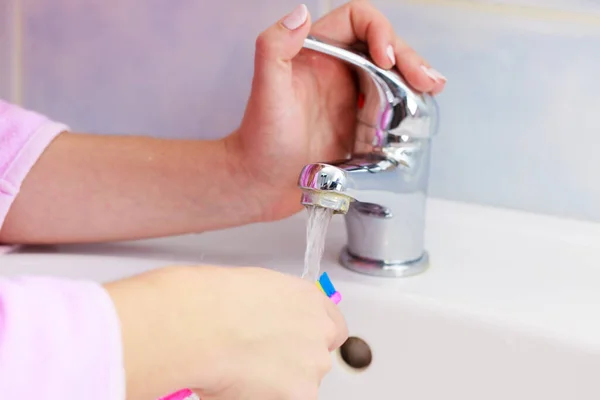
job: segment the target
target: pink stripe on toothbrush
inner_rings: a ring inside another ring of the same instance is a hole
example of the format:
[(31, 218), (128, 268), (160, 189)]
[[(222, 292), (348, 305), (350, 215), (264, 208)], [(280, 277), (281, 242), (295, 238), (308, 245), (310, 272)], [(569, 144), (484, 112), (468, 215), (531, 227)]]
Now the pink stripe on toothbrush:
[(161, 400), (200, 400), (198, 396), (190, 390), (189, 389), (185, 389), (169, 395), (165, 397), (158, 399)]
[(335, 293), (330, 296), (330, 298), (336, 305), (340, 303), (342, 298), (340, 293), (336, 291)]

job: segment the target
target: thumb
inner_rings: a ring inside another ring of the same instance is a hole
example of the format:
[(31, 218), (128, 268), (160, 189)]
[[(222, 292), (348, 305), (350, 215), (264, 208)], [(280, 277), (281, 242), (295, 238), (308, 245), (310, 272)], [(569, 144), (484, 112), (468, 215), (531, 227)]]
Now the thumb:
[(305, 4), (301, 4), (275, 24), (260, 34), (256, 41), (256, 49), (255, 66), (257, 70), (269, 74), (274, 72), (273, 69), (283, 70), (291, 73), (291, 61), (300, 51), (309, 32), (311, 24), (309, 12)]

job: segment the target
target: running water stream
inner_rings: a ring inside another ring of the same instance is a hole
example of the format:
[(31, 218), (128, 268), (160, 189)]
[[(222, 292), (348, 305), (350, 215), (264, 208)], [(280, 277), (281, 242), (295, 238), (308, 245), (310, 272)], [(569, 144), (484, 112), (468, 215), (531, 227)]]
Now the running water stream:
[[(302, 278), (306, 279), (313, 283), (319, 281), (320, 265), (324, 250), (325, 241), (328, 227), (334, 212), (332, 209), (321, 207), (307, 206), (308, 216), (306, 236), (307, 240)], [(185, 389), (168, 396), (159, 400), (200, 400), (191, 390)]]
[(307, 206), (308, 216), (306, 235), (306, 246), (304, 262), (304, 268), (302, 278), (309, 280), (311, 282), (316, 282), (319, 278), (321, 260), (323, 255), (326, 236), (329, 224), (333, 215), (333, 210), (328, 208), (312, 206)]

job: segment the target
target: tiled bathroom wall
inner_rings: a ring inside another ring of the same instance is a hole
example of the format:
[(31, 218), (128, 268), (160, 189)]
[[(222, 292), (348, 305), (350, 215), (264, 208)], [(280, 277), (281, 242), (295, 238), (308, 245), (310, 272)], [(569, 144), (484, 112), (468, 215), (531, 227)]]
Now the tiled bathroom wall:
[[(431, 193), (436, 196), (600, 221), (600, 182), (596, 177), (600, 170), (600, 158), (596, 155), (600, 145), (600, 122), (595, 111), (600, 104), (600, 81), (594, 77), (600, 70), (600, 3), (589, 3), (586, 12), (523, 7), (515, 1), (493, 6), (490, 1), (430, 1), (398, 2), (377, 0), (376, 4), (392, 21), (398, 32), (448, 78), (447, 90), (439, 97), (441, 113), (441, 131), (434, 145), (431, 185)], [(583, 2), (572, 1), (575, 8), (584, 9)]]
[[(220, 1), (192, 0), (7, 0), (23, 2), (23, 98), (26, 105), (65, 121), (77, 129), (105, 133), (140, 133), (164, 136), (189, 137), (208, 137), (221, 136), (236, 127), (244, 108), (251, 84), (254, 41), (258, 33), (292, 10), (296, 4), (293, 0), (224, 0)], [(313, 12), (318, 12), (319, 6), (316, 0), (307, 3)]]
[[(588, 0), (372, 0), (388, 16), (399, 33), (449, 79), (445, 93), (440, 96), (441, 132), (435, 140), (430, 194), (446, 198), (600, 221), (600, 159), (595, 155), (600, 146), (600, 123), (595, 116), (600, 100), (600, 82), (596, 77), (600, 68), (600, 2)], [(296, 0), (77, 0), (1, 0), (0, 11), (0, 94), (70, 124), (76, 130), (110, 134), (141, 133), (167, 137), (219, 137), (238, 126), (250, 88), (255, 35), (295, 7)], [(310, 0), (306, 3), (315, 17), (343, 2), (339, 0)], [(11, 5), (19, 4), (21, 25), (15, 23)]]

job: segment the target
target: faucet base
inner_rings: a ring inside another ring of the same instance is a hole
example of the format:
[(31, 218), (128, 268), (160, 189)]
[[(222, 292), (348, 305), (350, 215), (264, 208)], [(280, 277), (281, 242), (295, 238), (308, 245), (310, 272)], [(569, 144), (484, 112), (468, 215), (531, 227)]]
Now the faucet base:
[(346, 246), (342, 251), (340, 257), (340, 261), (343, 266), (353, 271), (366, 275), (386, 277), (407, 277), (417, 275), (426, 271), (429, 266), (429, 255), (425, 251), (422, 256), (415, 260), (407, 262), (397, 263), (378, 260), (365, 259), (354, 255), (349, 252)]

